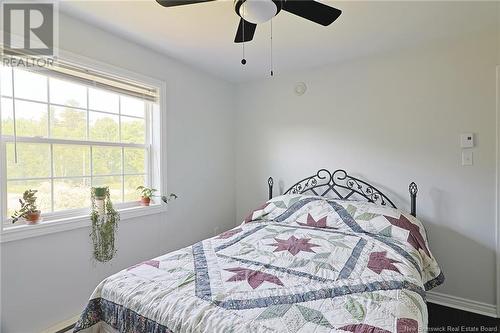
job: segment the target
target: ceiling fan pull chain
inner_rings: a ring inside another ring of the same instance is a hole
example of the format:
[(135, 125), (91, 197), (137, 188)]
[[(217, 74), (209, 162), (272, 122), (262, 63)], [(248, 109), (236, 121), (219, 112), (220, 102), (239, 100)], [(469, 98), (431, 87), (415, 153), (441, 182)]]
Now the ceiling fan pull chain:
[[(242, 65), (244, 65), (246, 64), (245, 53), (245, 26), (244, 22), (243, 22), (242, 27), (242, 40), (243, 40), (242, 44), (243, 56), (241, 61)], [(244, 14), (245, 8), (243, 5), (243, 20), (244, 20), (245, 15)]]
[(244, 66), (246, 64), (245, 53), (245, 44), (243, 41), (242, 45), (243, 51), (243, 56), (241, 62)]
[(271, 67), (270, 74), (272, 78), (274, 76), (273, 67), (273, 21), (271, 18), (270, 25), (271, 30), (270, 43), (270, 63)]

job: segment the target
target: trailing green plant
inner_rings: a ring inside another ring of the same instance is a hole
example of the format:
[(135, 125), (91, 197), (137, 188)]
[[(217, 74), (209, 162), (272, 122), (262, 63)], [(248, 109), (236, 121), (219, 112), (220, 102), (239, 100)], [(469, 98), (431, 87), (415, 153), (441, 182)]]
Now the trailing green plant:
[(27, 189), (23, 194), (23, 199), (19, 199), (19, 203), (21, 204), (21, 208), (18, 212), (16, 210), (12, 216), (12, 223), (17, 222), (21, 218), (27, 218), (29, 214), (36, 213), (40, 212), (37, 207), (36, 202), (37, 197), (34, 195), (39, 191), (35, 190)]
[(162, 201), (166, 203), (167, 204), (171, 201), (177, 199), (178, 197), (175, 193), (171, 193), (167, 196), (161, 196)]
[(149, 188), (144, 186), (138, 186), (136, 189), (140, 194), (143, 198), (146, 198), (151, 199), (153, 196), (154, 198), (154, 193), (158, 191), (157, 190), (153, 188)]
[[(111, 260), (116, 252), (115, 245), (115, 235), (120, 217), (118, 212), (113, 208), (108, 187), (94, 188), (91, 189), (91, 195), (92, 207), (91, 218), (92, 226), (91, 235), (93, 246), (93, 256), (97, 261), (104, 262)], [(100, 203), (101, 199), (103, 201), (102, 206)]]

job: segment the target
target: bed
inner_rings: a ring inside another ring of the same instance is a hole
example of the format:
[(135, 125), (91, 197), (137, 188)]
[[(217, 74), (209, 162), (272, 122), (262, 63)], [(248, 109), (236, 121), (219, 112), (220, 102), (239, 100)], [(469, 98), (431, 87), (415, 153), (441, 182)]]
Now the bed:
[(392, 201), (374, 186), (341, 170), (333, 172), (324, 169), (296, 183), (281, 195), (273, 197), (273, 179), (269, 178), (269, 200), (250, 214), (239, 226), (193, 245), (135, 265), (108, 277), (96, 287), (73, 332), (138, 332), (171, 333), (198, 332), (361, 332), (378, 333), (394, 332), (417, 333), (427, 328), (426, 291), (442, 283), (444, 276), (429, 249), (425, 228), (416, 217), (417, 184), (410, 184), (411, 213), (398, 210)]

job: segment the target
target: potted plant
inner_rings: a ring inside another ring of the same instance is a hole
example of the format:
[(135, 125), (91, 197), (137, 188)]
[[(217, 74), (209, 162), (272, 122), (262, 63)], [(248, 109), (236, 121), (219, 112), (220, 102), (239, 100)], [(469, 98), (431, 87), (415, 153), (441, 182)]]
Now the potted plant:
[(91, 219), (91, 236), (94, 250), (93, 253), (95, 259), (100, 262), (105, 262), (111, 260), (116, 252), (115, 243), (115, 235), (120, 217), (119, 213), (114, 208), (110, 198), (109, 188), (106, 187), (91, 188), (91, 197), (92, 209), (90, 217)]
[(178, 198), (178, 197), (175, 193), (171, 193), (167, 196), (161, 196), (162, 201), (166, 203), (167, 204), (172, 200), (174, 200)]
[(15, 211), (12, 216), (12, 223), (18, 222), (19, 218), (24, 218), (28, 224), (36, 224), (38, 221), (39, 223), (41, 211), (37, 209), (36, 202), (37, 197), (35, 195), (38, 191), (29, 189), (23, 193), (23, 199), (18, 199), (21, 205), (21, 209), (19, 211)]
[(99, 214), (103, 214), (104, 210), (104, 201), (108, 192), (108, 188), (106, 187), (96, 187), (92, 188), (92, 194), (95, 201), (95, 207)]
[(94, 190), (94, 197), (97, 199), (104, 199), (106, 196), (107, 191), (107, 187), (96, 187), (92, 190)]
[(144, 186), (138, 186), (136, 190), (139, 191), (139, 192), (141, 196), (140, 204), (143, 206), (149, 206), (151, 201), (151, 199), (154, 195), (154, 194), (157, 190), (153, 188), (149, 188)]

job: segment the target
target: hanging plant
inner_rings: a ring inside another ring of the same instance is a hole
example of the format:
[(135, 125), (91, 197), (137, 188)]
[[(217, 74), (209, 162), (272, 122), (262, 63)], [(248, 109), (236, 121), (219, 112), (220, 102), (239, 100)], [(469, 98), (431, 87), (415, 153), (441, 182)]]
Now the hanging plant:
[(94, 257), (97, 261), (104, 262), (111, 260), (116, 252), (115, 245), (115, 233), (120, 217), (117, 211), (113, 208), (108, 187), (93, 187), (91, 190), (92, 211), (91, 216), (92, 227), (91, 236), (93, 244), (93, 253)]

